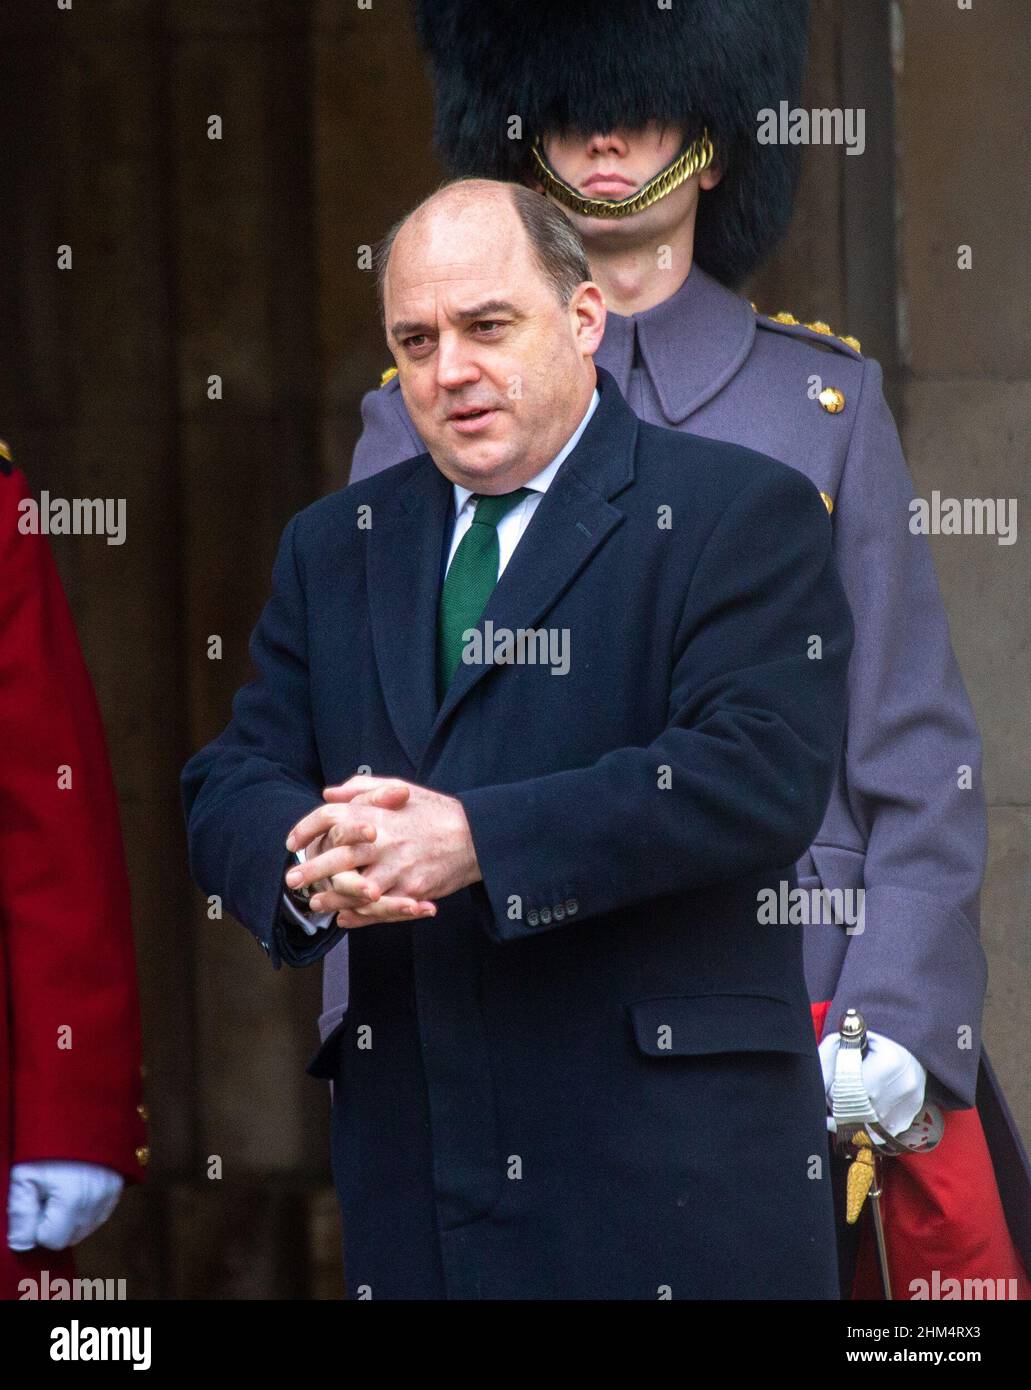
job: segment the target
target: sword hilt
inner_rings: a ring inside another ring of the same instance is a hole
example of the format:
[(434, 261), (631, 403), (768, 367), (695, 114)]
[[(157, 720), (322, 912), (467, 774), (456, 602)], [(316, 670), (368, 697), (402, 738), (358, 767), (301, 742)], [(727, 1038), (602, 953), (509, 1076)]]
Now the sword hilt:
[(855, 1134), (867, 1131), (868, 1126), (878, 1124), (879, 1118), (863, 1083), (861, 1063), (868, 1047), (866, 1025), (863, 1016), (855, 1009), (849, 1008), (842, 1018), (839, 1028), (840, 1040), (831, 1093), (833, 1114), (836, 1125), (836, 1141), (840, 1147), (849, 1147)]
[(848, 1148), (857, 1132), (864, 1131), (876, 1142), (877, 1152), (882, 1156), (931, 1152), (940, 1142), (944, 1133), (944, 1118), (938, 1106), (926, 1100), (910, 1127), (903, 1134), (892, 1135), (884, 1126), (866, 1090), (862, 1075), (862, 1059), (868, 1050), (868, 1038), (865, 1020), (858, 1010), (848, 1009), (842, 1018), (839, 1030), (840, 1040), (831, 1097), (838, 1146)]

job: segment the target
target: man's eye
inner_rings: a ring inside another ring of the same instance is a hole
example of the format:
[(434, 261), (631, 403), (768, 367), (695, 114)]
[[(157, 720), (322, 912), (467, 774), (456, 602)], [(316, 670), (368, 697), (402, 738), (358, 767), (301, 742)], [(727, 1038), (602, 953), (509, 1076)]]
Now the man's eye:
[(419, 334), (407, 337), (402, 340), (402, 345), (407, 348), (418, 348), (424, 344), (427, 340), (426, 335)]
[(503, 326), (502, 321), (478, 321), (475, 326), (477, 330), (492, 331)]

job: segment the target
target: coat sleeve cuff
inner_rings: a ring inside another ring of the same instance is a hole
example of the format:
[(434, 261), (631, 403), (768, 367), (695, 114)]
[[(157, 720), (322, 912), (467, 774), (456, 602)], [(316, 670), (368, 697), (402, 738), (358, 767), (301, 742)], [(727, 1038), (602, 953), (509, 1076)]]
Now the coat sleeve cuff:
[(987, 962), (976, 932), (961, 912), (926, 894), (886, 884), (866, 888), (863, 931), (850, 936), (848, 948), (828, 1015), (827, 1030), (836, 1029), (844, 1010), (856, 1007), (863, 1015), (868, 1027), (907, 1048), (929, 1072), (929, 1097), (949, 1109), (969, 1108), (975, 1104)]
[(279, 901), (279, 908), (273, 932), (273, 943), (281, 962), (294, 967), (302, 967), (317, 963), (345, 936), (345, 929), (332, 925), (318, 929), (312, 936), (305, 932), (296, 918), (291, 913), (281, 894)]
[(128, 1105), (124, 1107), (52, 1114), (44, 1106), (34, 1112), (30, 1106), (21, 1106), (16, 1119), (10, 1164), (55, 1159), (73, 1160), (107, 1167), (119, 1173), (130, 1183), (142, 1183), (150, 1157), (145, 1126), (137, 1111)]
[[(529, 846), (521, 827), (534, 824), (539, 839), (548, 842), (546, 819), (551, 809), (543, 798), (534, 797), (532, 783), (501, 784), (459, 793), (457, 797), (466, 813), (483, 882), (474, 886), (473, 898), (484, 908), (480, 918), (489, 937), (500, 944), (549, 931), (599, 910), (600, 903), (588, 900), (573, 879), (558, 875), (542, 876), (536, 874)], [(600, 899), (604, 889), (595, 884)]]

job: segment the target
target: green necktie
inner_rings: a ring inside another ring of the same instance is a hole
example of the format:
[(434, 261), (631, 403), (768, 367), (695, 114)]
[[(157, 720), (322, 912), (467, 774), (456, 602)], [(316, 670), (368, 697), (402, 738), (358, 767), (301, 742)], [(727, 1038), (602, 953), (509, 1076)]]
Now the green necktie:
[(438, 697), (442, 699), (461, 660), (465, 642), (463, 635), (467, 630), (476, 628), (498, 579), (500, 555), (497, 527), (502, 518), (530, 492), (526, 487), (497, 496), (477, 497), (473, 521), (456, 550), (445, 578), (438, 611), (437, 663)]

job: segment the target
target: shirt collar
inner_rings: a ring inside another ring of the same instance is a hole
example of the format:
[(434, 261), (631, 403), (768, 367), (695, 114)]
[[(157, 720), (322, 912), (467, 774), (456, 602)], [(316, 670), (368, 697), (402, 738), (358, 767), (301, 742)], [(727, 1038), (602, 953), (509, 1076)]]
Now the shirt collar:
[[(548, 489), (563, 462), (576, 446), (601, 400), (596, 387), (585, 413), (579, 425), (557, 456), (543, 469), (523, 485), (528, 489), (543, 493)], [(476, 494), (457, 484), (453, 484), (456, 517), (460, 516), (469, 499)]]

